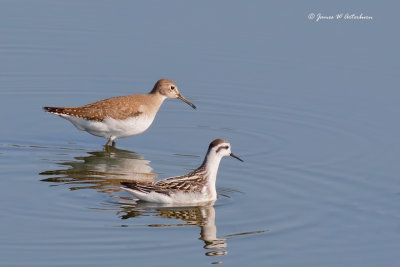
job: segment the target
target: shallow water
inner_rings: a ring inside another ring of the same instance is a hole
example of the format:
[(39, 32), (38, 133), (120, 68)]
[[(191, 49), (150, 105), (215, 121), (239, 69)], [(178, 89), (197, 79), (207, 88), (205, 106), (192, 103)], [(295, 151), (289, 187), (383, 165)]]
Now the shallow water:
[[(268, 266), (399, 266), (400, 241), (399, 124), (398, 57), (399, 37), (390, 30), (396, 22), (395, 7), (340, 2), (334, 5), (307, 2), (289, 7), (282, 3), (233, 4), (222, 1), (211, 5), (198, 3), (190, 9), (178, 1), (136, 4), (126, 1), (3, 1), (0, 11), (0, 121), (2, 126), (0, 140), (0, 201), (1, 205), (0, 250), (1, 266), (84, 266), (91, 265), (202, 266), (211, 264)], [(105, 140), (77, 130), (68, 122), (40, 110), (45, 105), (76, 106), (112, 96), (148, 92), (158, 78), (174, 79), (182, 94), (199, 107), (196, 111), (177, 100), (166, 100), (151, 128), (145, 134), (116, 141), (117, 146), (106, 150), (103, 146)], [(133, 197), (119, 188), (120, 181), (132, 179), (151, 180), (186, 173), (201, 164), (208, 145), (214, 138), (225, 138), (231, 142), (233, 152), (244, 159), (244, 163), (228, 158), (222, 160), (217, 181), (218, 199), (214, 206), (192, 207), (173, 207), (136, 203)], [(312, 22), (307, 19), (309, 11), (333, 13), (338, 9), (368, 13), (374, 17), (374, 21)]]

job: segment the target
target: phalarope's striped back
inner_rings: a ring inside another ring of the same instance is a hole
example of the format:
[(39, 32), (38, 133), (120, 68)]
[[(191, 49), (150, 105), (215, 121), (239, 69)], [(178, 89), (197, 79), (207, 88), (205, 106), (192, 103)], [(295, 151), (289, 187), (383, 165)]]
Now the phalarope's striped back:
[(195, 170), (185, 175), (167, 178), (162, 180), (151, 183), (129, 182), (122, 182), (121, 184), (125, 186), (123, 189), (131, 193), (141, 200), (151, 202), (175, 204), (190, 204), (214, 201), (217, 199), (216, 186), (215, 187), (218, 169), (221, 159), (226, 156), (230, 156), (242, 161), (244, 161), (231, 152), (231, 146), (228, 141), (221, 139), (217, 139), (210, 143), (205, 159), (201, 166)]

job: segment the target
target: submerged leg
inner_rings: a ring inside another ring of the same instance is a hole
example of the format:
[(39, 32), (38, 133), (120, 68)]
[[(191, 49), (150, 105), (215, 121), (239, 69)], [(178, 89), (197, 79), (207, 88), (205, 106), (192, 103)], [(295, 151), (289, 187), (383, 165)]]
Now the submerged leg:
[[(107, 148), (112, 140), (112, 138), (110, 137), (105, 145)], [(114, 141), (113, 140), (113, 142), (114, 142)]]

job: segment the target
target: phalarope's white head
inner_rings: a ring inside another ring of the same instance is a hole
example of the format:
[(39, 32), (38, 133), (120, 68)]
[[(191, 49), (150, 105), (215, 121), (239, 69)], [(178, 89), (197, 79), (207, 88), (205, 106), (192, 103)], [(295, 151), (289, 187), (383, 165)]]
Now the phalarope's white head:
[(93, 135), (109, 139), (106, 145), (107, 147), (111, 141), (113, 142), (117, 139), (139, 134), (147, 130), (152, 123), (158, 111), (165, 99), (170, 98), (177, 98), (183, 101), (195, 109), (197, 107), (179, 93), (177, 85), (172, 81), (165, 79), (159, 79), (149, 94), (137, 94), (110, 98), (82, 106), (78, 107), (42, 107), (46, 111), (55, 114), (70, 121), (80, 130), (86, 131)]
[(215, 201), (217, 197), (216, 188), (215, 187), (218, 169), (221, 159), (226, 156), (230, 156), (242, 161), (244, 161), (231, 152), (231, 146), (228, 141), (221, 139), (217, 139), (210, 143), (206, 156), (201, 166), (195, 170), (185, 175), (167, 178), (162, 180), (151, 183), (129, 182), (122, 182), (121, 184), (125, 186), (123, 189), (131, 193), (141, 200), (151, 202), (175, 204), (191, 204)]

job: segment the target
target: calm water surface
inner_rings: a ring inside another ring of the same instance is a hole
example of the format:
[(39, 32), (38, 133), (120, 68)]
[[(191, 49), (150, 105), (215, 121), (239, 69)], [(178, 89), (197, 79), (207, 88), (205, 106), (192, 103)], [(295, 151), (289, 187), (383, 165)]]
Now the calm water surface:
[[(393, 33), (398, 5), (367, 4), (362, 2), (327, 4), (307, 1), (289, 6), (283, 3), (199, 3), (188, 6), (181, 1), (134, 4), (128, 1), (1, 1), (0, 16), (0, 201), (1, 205), (0, 244), (0, 266), (138, 266), (205, 266), (213, 263), (231, 266), (385, 266), (399, 266), (400, 235), (399, 128), (399, 36)], [(107, 150), (102, 146), (106, 140), (78, 131), (68, 122), (40, 110), (44, 105), (75, 106), (118, 95), (147, 92), (162, 77), (174, 80), (183, 94), (199, 107), (196, 111), (177, 100), (166, 100), (151, 128), (144, 134), (117, 141), (117, 146)], [(217, 181), (218, 199), (214, 206), (192, 207), (169, 207), (135, 202), (132, 196), (120, 190), (119, 183), (125, 180), (150, 180), (186, 173), (201, 164), (209, 142), (216, 138), (225, 138), (231, 142), (233, 152), (244, 159), (244, 163), (227, 158), (222, 160)], [(309, 12), (335, 14), (338, 10), (366, 14), (374, 17), (373, 21), (333, 21), (317, 23), (306, 18)]]

